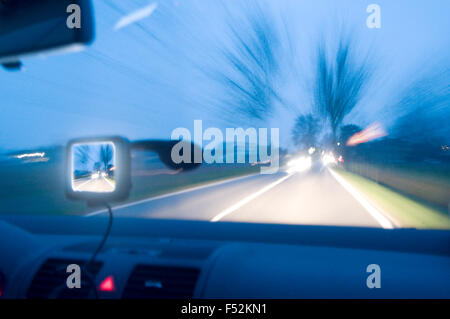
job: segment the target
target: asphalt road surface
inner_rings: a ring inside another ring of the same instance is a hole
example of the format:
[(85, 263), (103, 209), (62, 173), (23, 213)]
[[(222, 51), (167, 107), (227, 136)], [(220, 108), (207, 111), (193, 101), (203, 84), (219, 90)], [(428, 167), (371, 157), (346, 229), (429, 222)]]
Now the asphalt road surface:
[(113, 183), (109, 180), (102, 176), (98, 176), (100, 177), (92, 179), (89, 177), (77, 179), (73, 181), (73, 189), (76, 191), (99, 192), (109, 192), (113, 191), (115, 187)]
[[(283, 171), (270, 175), (253, 175), (216, 183), (133, 203), (115, 207), (114, 212), (115, 216), (178, 219), (207, 220), (214, 222), (227, 221), (269, 223), (307, 224), (312, 225), (336, 225), (393, 228), (394, 226), (390, 219), (375, 208), (356, 190), (351, 188), (346, 181), (335, 172), (326, 168), (319, 171), (299, 172), (291, 174)], [(88, 215), (95, 215), (103, 212), (95, 212)]]

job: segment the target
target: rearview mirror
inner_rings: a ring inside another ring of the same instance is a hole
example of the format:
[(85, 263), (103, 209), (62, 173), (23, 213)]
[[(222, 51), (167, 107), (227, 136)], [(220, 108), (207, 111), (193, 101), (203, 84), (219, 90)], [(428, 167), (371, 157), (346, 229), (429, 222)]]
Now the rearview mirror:
[[(194, 154), (202, 151), (199, 147), (191, 142), (168, 140), (142, 140), (131, 143), (122, 137), (106, 137), (98, 138), (75, 139), (68, 142), (66, 152), (66, 196), (72, 199), (85, 200), (92, 205), (109, 201), (127, 199), (131, 188), (131, 149), (136, 150), (153, 151), (157, 153), (161, 161), (170, 169), (188, 171), (198, 167), (202, 164), (194, 162)], [(192, 160), (187, 163), (176, 163), (171, 159), (172, 148), (179, 143), (183, 143), (186, 150), (190, 149)]]
[(91, 41), (93, 37), (93, 20), (90, 0), (0, 0), (0, 61), (5, 67), (16, 66), (21, 57), (35, 53), (44, 53), (57, 50), (75, 50), (80, 48)]
[(125, 199), (128, 195), (131, 187), (130, 170), (130, 151), (129, 142), (125, 139), (118, 137), (109, 138), (79, 139), (70, 141), (67, 146), (66, 173), (66, 193), (69, 198), (86, 200), (91, 202), (116, 200)]

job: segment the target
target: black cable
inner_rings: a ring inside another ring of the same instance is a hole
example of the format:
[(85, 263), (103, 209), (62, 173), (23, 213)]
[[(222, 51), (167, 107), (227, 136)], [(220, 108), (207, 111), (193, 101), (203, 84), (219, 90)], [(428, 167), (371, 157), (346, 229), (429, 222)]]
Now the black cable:
[[(94, 290), (95, 299), (99, 299), (98, 293), (96, 288), (95, 279), (95, 275), (90, 272), (89, 269), (95, 261), (96, 257), (103, 248), (107, 239), (109, 236), (112, 227), (113, 219), (113, 215), (111, 207), (106, 203), (104, 203), (108, 210), (109, 215), (109, 219), (107, 228), (100, 243), (89, 260), (81, 267), (81, 273), (85, 275), (89, 283)], [(67, 288), (65, 283), (59, 286), (55, 287), (48, 295), (48, 299), (54, 299), (58, 298), (63, 291)], [(64, 267), (60, 269), (56, 269), (56, 273), (65, 269)], [(89, 289), (88, 295), (90, 291)]]
[(106, 208), (107, 207), (109, 215), (109, 220), (107, 228), (102, 240), (94, 253), (90, 259), (86, 264), (85, 267), (87, 267), (93, 263), (96, 257), (103, 247), (110, 233), (112, 227), (113, 219), (113, 215), (112, 210), (109, 204), (105, 203)]
[[(57, 299), (61, 297), (61, 293), (63, 293), (67, 288), (66, 283), (64, 283), (60, 285), (51, 290), (49, 294), (48, 295), (48, 299)], [(84, 265), (81, 268), (81, 273), (87, 277), (87, 280), (91, 286), (92, 287), (96, 288), (95, 282), (93, 277), (87, 269), (86, 270)], [(97, 290), (95, 288), (94, 290), (95, 299), (99, 299)], [(61, 268), (56, 270), (61, 271), (65, 270), (64, 266)], [(89, 295), (89, 290), (88, 293)]]
[(103, 248), (109, 236), (112, 227), (113, 219), (113, 215), (112, 210), (109, 204), (105, 202), (106, 203), (104, 203), (108, 210), (109, 215), (109, 219), (107, 228), (103, 236), (102, 240), (87, 263), (83, 266), (84, 269), (88, 279), (91, 285), (94, 290), (96, 300), (97, 299), (99, 299), (94, 279), (96, 277), (89, 271), (89, 267), (93, 265), (97, 256)]

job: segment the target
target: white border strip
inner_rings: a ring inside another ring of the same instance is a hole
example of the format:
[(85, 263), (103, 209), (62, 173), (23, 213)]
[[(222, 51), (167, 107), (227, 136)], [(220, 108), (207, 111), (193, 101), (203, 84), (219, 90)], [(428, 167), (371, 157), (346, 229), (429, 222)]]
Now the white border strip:
[[(113, 209), (119, 209), (129, 207), (135, 205), (144, 203), (173, 196), (198, 190), (206, 188), (220, 185), (233, 182), (235, 181), (244, 179), (259, 175), (259, 173), (252, 173), (246, 175), (222, 180), (205, 184), (203, 185), (196, 186), (182, 190), (161, 195), (141, 200), (113, 207)], [(107, 212), (106, 208), (101, 210), (92, 212), (83, 216), (88, 217), (96, 215)]]
[(115, 24), (114, 29), (116, 31), (124, 27), (137, 22), (146, 18), (151, 15), (158, 6), (158, 5), (155, 1), (154, 3), (139, 9), (128, 14), (124, 16)]
[(79, 188), (93, 181), (91, 180), (93, 179), (89, 179), (89, 180), (82, 183), (76, 187), (73, 186), (73, 179), (72, 182), (72, 187), (75, 191), (79, 191)]
[(327, 169), (336, 180), (338, 182), (364, 207), (367, 211), (383, 228), (388, 229), (393, 229), (394, 227), (393, 223), (378, 210), (374, 206), (355, 188), (351, 185), (343, 178), (336, 173), (331, 169)]
[(114, 190), (115, 189), (115, 185), (111, 183), (108, 179), (103, 176), (102, 177), (113, 189)]
[(294, 174), (288, 174), (290, 175), (285, 176), (270, 184), (264, 187), (258, 191), (246, 197), (230, 207), (226, 209), (211, 219), (211, 222), (216, 222), (218, 221), (227, 215), (235, 211), (249, 202), (254, 199), (281, 183), (293, 175)]

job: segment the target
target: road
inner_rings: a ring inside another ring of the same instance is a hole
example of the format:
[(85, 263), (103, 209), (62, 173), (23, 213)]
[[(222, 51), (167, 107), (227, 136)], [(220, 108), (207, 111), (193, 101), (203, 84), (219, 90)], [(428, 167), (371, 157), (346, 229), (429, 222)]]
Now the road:
[(77, 179), (73, 181), (73, 189), (76, 191), (103, 192), (109, 192), (113, 191), (115, 187), (113, 183), (113, 182), (102, 176), (98, 176), (100, 177), (92, 179), (89, 177)]
[[(385, 215), (378, 211), (359, 194), (357, 190), (349, 188), (345, 181), (336, 173), (327, 168), (317, 172), (300, 172), (292, 174), (283, 171), (270, 175), (254, 175), (230, 180), (158, 197), (120, 206), (114, 208), (114, 216), (179, 219), (208, 220), (213, 222), (224, 221), (324, 225), (362, 226), (373, 227), (393, 228), (394, 224)], [(91, 215), (100, 213), (96, 212)]]

